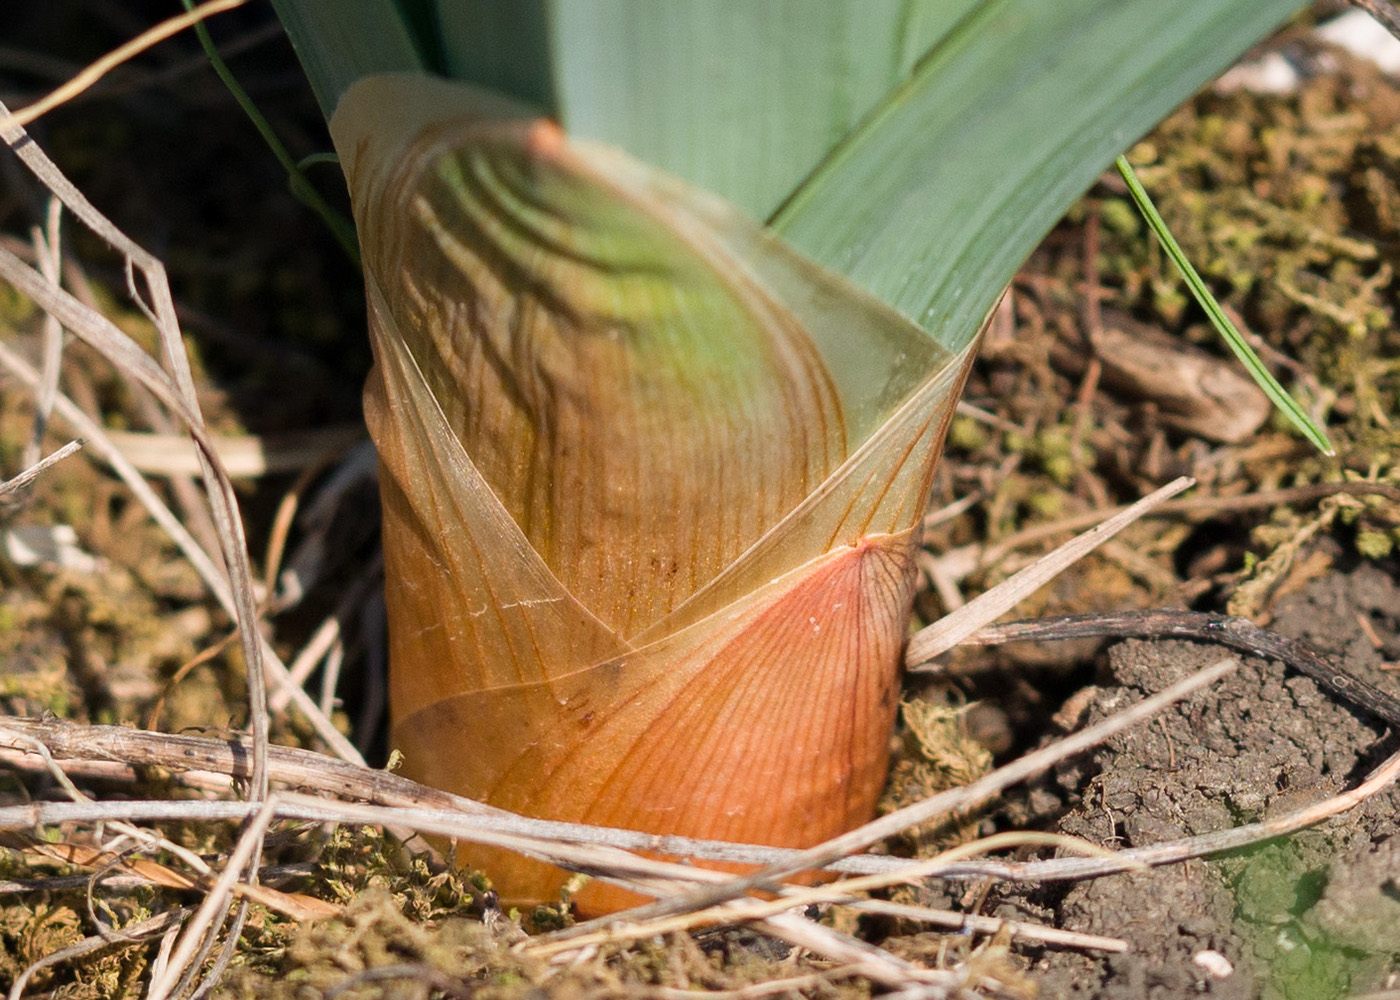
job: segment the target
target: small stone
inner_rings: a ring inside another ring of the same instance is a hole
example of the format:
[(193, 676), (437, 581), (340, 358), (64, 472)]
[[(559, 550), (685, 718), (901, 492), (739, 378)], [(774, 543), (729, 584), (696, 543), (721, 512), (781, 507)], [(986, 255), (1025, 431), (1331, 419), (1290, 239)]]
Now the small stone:
[(1194, 964), (1212, 978), (1218, 980), (1227, 978), (1235, 971), (1231, 962), (1222, 954), (1214, 950), (1207, 949), (1195, 953), (1192, 960)]

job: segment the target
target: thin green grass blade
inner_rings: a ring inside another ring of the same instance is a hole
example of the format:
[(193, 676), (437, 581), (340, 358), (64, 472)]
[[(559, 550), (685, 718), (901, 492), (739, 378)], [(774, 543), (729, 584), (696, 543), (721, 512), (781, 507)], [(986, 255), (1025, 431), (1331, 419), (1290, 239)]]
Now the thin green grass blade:
[[(195, 25), (195, 33), (213, 69), (250, 120), (287, 174), (289, 188), (300, 201), (318, 215), (352, 261), (359, 266), (359, 247), (354, 227), (350, 220), (330, 206), (304, 174), (302, 165), (294, 159), (263, 114), (235, 77), (215, 46), (206, 26), (202, 22)], [(194, 9), (194, 0), (180, 0), (187, 11)]]
[(1282, 411), (1302, 434), (1325, 455), (1334, 455), (1334, 450), (1325, 433), (1271, 374), (1225, 313), (1168, 228), (1130, 163), (1120, 154), (1114, 163), (1127, 184), (1133, 200), (1186, 282), (1188, 287), (1219, 333), (1256, 382), (1278, 409)]
[(1164, 3), (1159, 0), (985, 0), (929, 53), (912, 76), (855, 135), (835, 151), (773, 220), (777, 230), (806, 254), (849, 277), (923, 326), (944, 346), (955, 350), (969, 341), (1017, 268), (1070, 205), (1120, 152), (1298, 8), (1298, 0), (1194, 0), (1190, 3)]

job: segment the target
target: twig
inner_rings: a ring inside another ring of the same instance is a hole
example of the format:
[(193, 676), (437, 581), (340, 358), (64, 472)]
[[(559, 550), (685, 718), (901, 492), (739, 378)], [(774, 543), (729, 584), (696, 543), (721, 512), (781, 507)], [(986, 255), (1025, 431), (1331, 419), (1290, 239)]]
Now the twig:
[(1180, 477), (1108, 519), (1090, 531), (1076, 537), (1000, 584), (915, 634), (909, 642), (905, 658), (906, 665), (915, 668), (960, 643), (969, 635), (1006, 612), (1030, 593), (1135, 521), (1152, 508), (1194, 484), (1194, 479)]
[[(536, 835), (533, 839), (482, 834), (497, 826), (495, 818), (470, 811), (356, 805), (303, 795), (284, 794), (274, 809), (278, 818), (318, 822), (350, 822), (414, 828), (451, 837), (481, 840), (511, 849), (524, 849), (554, 864), (597, 873), (643, 891), (666, 891), (657, 887), (723, 881), (718, 889), (732, 888), (734, 882), (722, 873), (622, 854), (581, 851), (564, 842), (544, 843), (543, 838), (559, 831), (577, 840), (592, 832), (589, 848), (608, 845), (614, 831), (512, 817), (516, 833)], [(1380, 766), (1357, 788), (1266, 822), (1124, 851), (1098, 858), (1067, 857), (1021, 863), (990, 859), (944, 863), (934, 874), (941, 878), (994, 878), (1019, 882), (1039, 882), (1093, 877), (1235, 849), (1289, 833), (1349, 810), (1394, 782), (1400, 771), (1399, 753)], [(246, 819), (260, 807), (248, 802), (184, 800), (170, 801), (37, 803), (0, 809), (0, 829), (26, 829), (69, 822), (96, 822), (119, 817), (135, 821), (176, 819), (191, 822)], [(929, 873), (929, 863), (866, 855), (829, 867), (885, 873), (885, 879), (906, 880)], [(796, 869), (818, 867), (807, 852), (750, 847), (749, 862), (775, 858)], [(651, 838), (676, 851), (680, 839)], [(343, 762), (321, 757), (328, 769), (345, 769)], [(110, 755), (111, 746), (94, 748), (94, 756)], [(829, 890), (839, 893), (844, 887), (839, 883)], [(404, 781), (384, 774), (389, 783)], [(89, 728), (68, 724), (74, 732)], [(454, 797), (428, 790), (440, 798)], [(550, 827), (573, 827), (564, 832)]]
[(1242, 618), (1199, 612), (1168, 610), (1129, 610), (1065, 615), (988, 626), (964, 640), (969, 645), (990, 645), (1026, 641), (1049, 641), (1093, 637), (1193, 639), (1216, 643), (1248, 655), (1277, 660), (1314, 680), (1337, 697), (1400, 731), (1400, 700), (1334, 664), (1302, 642), (1285, 637)]
[(41, 459), (11, 479), (0, 483), (0, 501), (16, 492), (28, 489), (40, 475), (59, 462), (80, 450), (84, 444), (84, 439), (78, 438), (67, 443), (49, 455)]
[(1367, 12), (1386, 28), (1394, 36), (1400, 40), (1400, 10), (1389, 0), (1349, 0), (1353, 5)]
[[(942, 879), (995, 878), (1018, 883), (1073, 880), (1156, 866), (1238, 848), (1290, 833), (1347, 811), (1387, 787), (1400, 775), (1400, 753), (1378, 766), (1358, 787), (1268, 821), (1113, 853), (1111, 857), (1084, 858), (1066, 857), (1024, 863), (987, 859), (951, 862), (935, 874)], [(444, 836), (468, 839), (476, 831), (493, 829), (541, 838), (563, 833), (555, 844), (577, 842), (593, 846), (614, 846), (612, 830), (512, 817), (518, 825), (497, 824), (494, 818), (470, 811), (361, 805), (290, 793), (282, 796), (276, 809), (278, 819), (314, 822), (353, 823), (414, 828)], [(0, 808), (0, 830), (109, 821), (119, 817), (134, 821), (224, 822), (244, 820), (255, 813), (259, 805), (242, 801), (172, 800), (129, 800), (108, 802), (40, 802)], [(906, 878), (922, 863), (884, 856), (859, 855), (825, 867), (834, 870), (891, 874)], [(628, 860), (631, 870), (670, 875), (678, 871), (693, 882), (726, 878), (714, 871), (635, 858)], [(739, 857), (751, 863), (765, 859), (802, 864), (798, 850), (725, 845), (735, 849), (728, 859)], [(555, 831), (553, 826), (571, 826), (571, 831)]]

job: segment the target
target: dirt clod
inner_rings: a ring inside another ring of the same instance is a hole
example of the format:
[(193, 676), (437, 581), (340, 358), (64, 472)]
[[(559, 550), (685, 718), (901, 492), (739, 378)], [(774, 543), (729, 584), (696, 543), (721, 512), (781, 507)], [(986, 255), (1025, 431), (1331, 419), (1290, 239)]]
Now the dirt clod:
[[(1391, 790), (1349, 814), (1295, 835), (1220, 857), (1080, 883), (1066, 889), (1052, 886), (1006, 893), (1000, 915), (1012, 915), (1024, 901), (1047, 907), (1065, 928), (1121, 937), (1132, 943), (1129, 953), (1102, 960), (1048, 953), (1043, 960), (1045, 996), (1170, 997), (1197, 994), (1221, 997), (1321, 998), (1381, 988), (1400, 954), (1400, 906), (1394, 883), (1400, 872), (1400, 839), (1390, 835), (1400, 796)], [(1115, 739), (1059, 778), (1073, 805), (1059, 823), (1061, 831), (1113, 848), (1143, 846), (1280, 816), (1340, 791), (1397, 747), (1380, 726), (1329, 697), (1307, 678), (1285, 674), (1279, 664), (1251, 661), (1216, 688)], [(1366, 564), (1348, 575), (1329, 575), (1281, 603), (1276, 627), (1311, 642), (1379, 686), (1395, 689), (1394, 679), (1379, 671), (1380, 654), (1371, 642), (1357, 643), (1357, 614), (1371, 617), (1378, 632), (1400, 625), (1400, 588), (1382, 570)], [(1221, 658), (1221, 650), (1192, 643), (1130, 641), (1111, 650), (1108, 667), (1117, 686), (1100, 689), (1086, 716), (1090, 722)], [(1207, 949), (1224, 956), (1233, 970), (1221, 979), (1194, 960)]]

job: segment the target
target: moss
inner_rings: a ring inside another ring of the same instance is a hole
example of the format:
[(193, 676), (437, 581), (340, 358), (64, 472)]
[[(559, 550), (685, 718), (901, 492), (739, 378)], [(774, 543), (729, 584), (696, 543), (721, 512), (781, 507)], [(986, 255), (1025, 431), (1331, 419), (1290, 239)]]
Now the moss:
[(953, 421), (949, 431), (948, 440), (951, 445), (969, 451), (975, 451), (983, 447), (989, 439), (988, 432), (982, 423), (972, 418), (963, 416), (956, 416)]
[[(955, 706), (927, 697), (904, 701), (901, 706), (902, 727), (899, 747), (885, 792), (879, 804), (880, 813), (887, 813), (950, 788), (966, 785), (989, 771), (992, 765), (991, 753), (971, 736), (966, 722), (967, 706)], [(929, 856), (949, 846), (965, 842), (975, 836), (980, 820), (965, 818), (951, 823), (941, 819), (907, 831), (899, 840), (913, 856)]]
[[(26, 995), (47, 994), (59, 1000), (99, 1000), (140, 995), (151, 951), (147, 944), (135, 943), (122, 946), (119, 942), (111, 948), (92, 953), (77, 960), (39, 970), (26, 982)], [(74, 906), (45, 901), (17, 903), (0, 908), (0, 982), (11, 983), (37, 960), (84, 940), (92, 931), (88, 921)], [(118, 915), (105, 906), (103, 915), (119, 938), (121, 927), (151, 915), (139, 907), (133, 914)]]
[(1396, 539), (1391, 533), (1367, 530), (1357, 532), (1355, 543), (1358, 552), (1369, 559), (1381, 559), (1391, 554), (1395, 547)]

